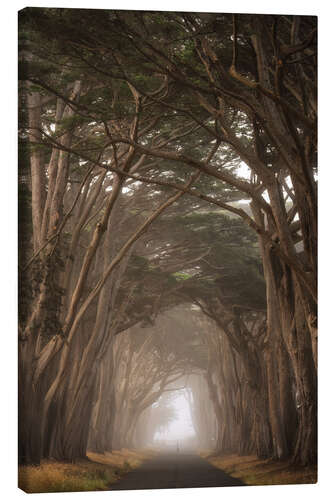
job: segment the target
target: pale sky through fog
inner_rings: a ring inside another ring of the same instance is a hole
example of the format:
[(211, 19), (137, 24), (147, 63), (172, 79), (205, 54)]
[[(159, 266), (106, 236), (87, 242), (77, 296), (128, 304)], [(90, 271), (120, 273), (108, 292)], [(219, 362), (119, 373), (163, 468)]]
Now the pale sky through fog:
[(162, 440), (163, 441), (181, 441), (194, 435), (195, 433), (193, 426), (190, 409), (188, 402), (183, 393), (181, 393), (176, 397), (169, 404), (175, 409), (175, 419), (165, 428), (160, 431), (156, 432), (155, 437), (156, 441)]
[(251, 169), (243, 162), (241, 162), (241, 166), (237, 169), (237, 174), (241, 177), (248, 180), (250, 179), (251, 171)]

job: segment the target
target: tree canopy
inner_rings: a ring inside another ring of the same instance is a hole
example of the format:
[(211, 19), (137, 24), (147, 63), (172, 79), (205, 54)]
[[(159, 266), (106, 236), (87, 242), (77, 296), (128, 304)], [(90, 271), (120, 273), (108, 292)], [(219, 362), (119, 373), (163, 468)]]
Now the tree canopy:
[[(101, 393), (110, 379), (117, 380), (117, 341), (122, 348), (118, 358), (135, 357), (135, 346), (128, 340), (117, 340), (140, 326), (150, 331), (163, 313), (181, 306), (195, 306), (205, 320), (202, 325), (211, 362), (205, 378), (220, 422), (228, 406), (227, 420), (234, 416), (230, 432), (220, 431), (218, 442), (232, 449), (232, 436), (239, 441), (248, 428), (252, 429), (250, 448), (266, 456), (289, 457), (306, 465), (316, 458), (317, 280), (317, 135), (316, 122), (317, 18), (307, 16), (127, 11), (83, 9), (29, 8), (20, 11), (19, 28), (20, 128), (19, 133), (20, 249), (20, 437), (22, 462), (38, 462), (41, 457), (73, 458), (85, 454), (91, 421), (105, 420), (105, 408), (94, 397), (98, 387)], [(143, 369), (141, 401), (150, 401), (156, 387), (144, 372), (156, 353), (157, 343), (152, 351), (143, 349), (147, 362), (133, 371)], [(130, 367), (125, 372), (126, 394), (130, 394)], [(257, 416), (251, 417), (249, 400), (255, 401)], [(79, 432), (75, 426), (79, 414), (85, 423)], [(186, 366), (201, 360), (199, 355), (186, 360)], [(166, 334), (161, 339), (165, 349), (171, 348)], [(197, 411), (197, 422), (208, 418)], [(208, 332), (216, 327), (218, 332), (212, 339)], [(112, 393), (117, 408), (120, 393)], [(293, 423), (294, 438), (288, 428), (288, 420)], [(238, 411), (243, 414), (242, 425), (237, 420)], [(32, 387), (34, 405), (29, 405)]]

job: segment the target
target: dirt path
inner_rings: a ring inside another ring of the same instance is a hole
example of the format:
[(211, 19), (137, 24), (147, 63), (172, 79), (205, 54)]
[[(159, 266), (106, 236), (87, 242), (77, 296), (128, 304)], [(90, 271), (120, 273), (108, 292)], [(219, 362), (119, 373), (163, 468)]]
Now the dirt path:
[(150, 489), (181, 488), (210, 487), (229, 486), (244, 486), (243, 482), (228, 475), (221, 470), (215, 467), (202, 458), (196, 455), (182, 454), (167, 455), (157, 456), (146, 462), (137, 469), (132, 471), (118, 482), (111, 486), (111, 490), (127, 490)]

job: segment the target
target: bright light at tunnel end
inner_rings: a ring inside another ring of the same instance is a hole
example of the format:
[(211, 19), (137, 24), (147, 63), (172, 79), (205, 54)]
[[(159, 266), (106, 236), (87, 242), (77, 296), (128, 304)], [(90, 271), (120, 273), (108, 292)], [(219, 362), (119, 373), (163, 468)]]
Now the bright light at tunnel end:
[(162, 444), (180, 446), (187, 440), (195, 437), (196, 435), (193, 425), (189, 403), (183, 391), (176, 391), (180, 393), (172, 399), (169, 404), (175, 411), (175, 419), (173, 420), (161, 430), (156, 431), (154, 438), (154, 442), (157, 444)]

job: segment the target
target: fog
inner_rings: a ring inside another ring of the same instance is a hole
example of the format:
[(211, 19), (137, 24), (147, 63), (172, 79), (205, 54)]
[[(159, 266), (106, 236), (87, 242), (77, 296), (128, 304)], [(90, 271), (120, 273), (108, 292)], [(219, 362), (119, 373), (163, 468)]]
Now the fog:
[[(217, 440), (216, 410), (210, 396), (208, 369), (213, 347), (207, 341), (207, 330), (212, 335), (217, 334), (210, 321), (206, 319), (199, 308), (190, 304), (176, 307), (158, 316), (152, 324), (146, 324), (133, 328), (117, 337), (114, 342), (112, 350), (104, 361), (106, 374), (110, 366), (110, 359), (117, 359), (117, 364), (113, 372), (112, 384), (106, 376), (101, 388), (105, 395), (100, 402), (99, 412), (105, 415), (103, 426), (93, 419), (90, 429), (90, 439), (89, 448), (94, 450), (100, 434), (105, 438), (105, 425), (110, 425), (111, 442), (107, 445), (113, 449), (129, 448), (166, 450), (181, 453), (190, 450), (213, 449)], [(109, 417), (112, 412), (115, 416), (112, 421)]]
[(157, 431), (154, 436), (154, 441), (158, 443), (181, 443), (185, 439), (195, 436), (195, 432), (193, 426), (191, 414), (188, 402), (184, 394), (180, 393), (174, 397), (171, 406), (175, 412), (176, 416), (174, 420), (173, 420), (162, 429), (164, 430)]

